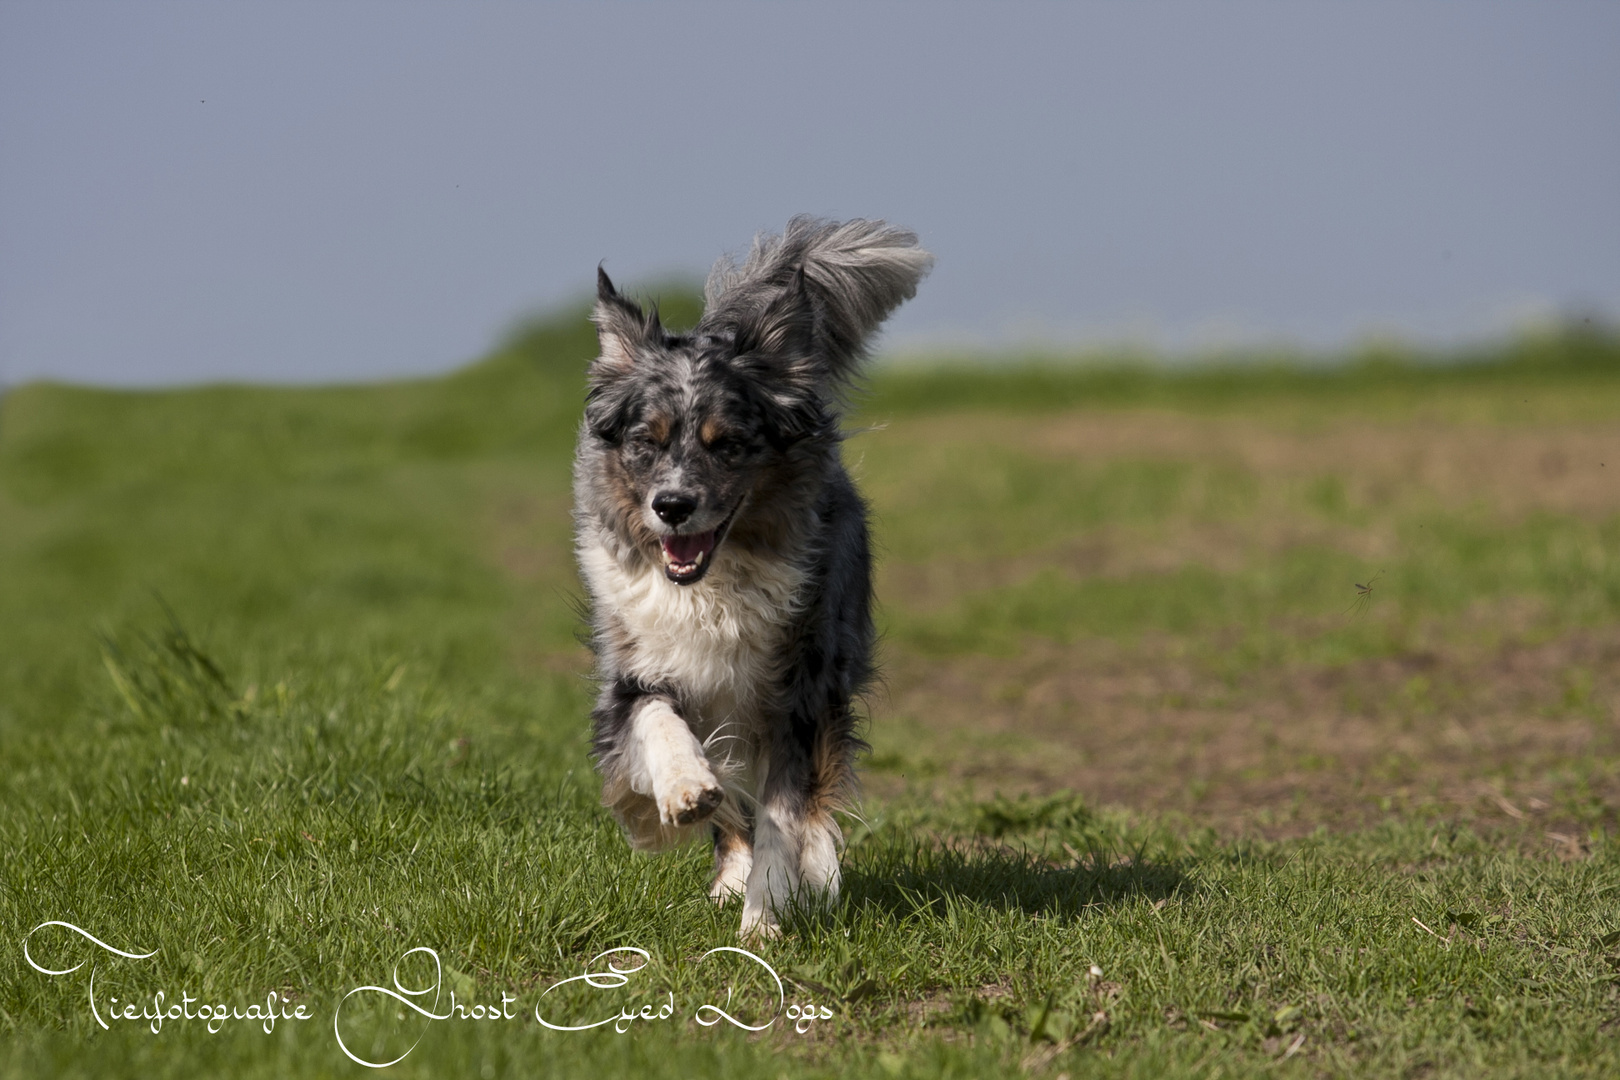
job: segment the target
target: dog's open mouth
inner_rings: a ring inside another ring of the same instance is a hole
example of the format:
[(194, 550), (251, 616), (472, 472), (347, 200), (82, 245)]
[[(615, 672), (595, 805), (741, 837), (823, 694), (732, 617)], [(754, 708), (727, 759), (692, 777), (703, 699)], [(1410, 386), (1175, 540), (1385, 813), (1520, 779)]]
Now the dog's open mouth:
[(718, 530), (711, 530), (703, 533), (665, 536), (661, 541), (666, 573), (669, 579), (679, 584), (691, 584), (698, 580), (706, 571), (711, 563), (718, 536)]
[(660, 539), (666, 575), (670, 581), (683, 585), (694, 584), (702, 578), (712, 564), (714, 553), (736, 514), (736, 507), (717, 528), (705, 532), (679, 535), (667, 535)]

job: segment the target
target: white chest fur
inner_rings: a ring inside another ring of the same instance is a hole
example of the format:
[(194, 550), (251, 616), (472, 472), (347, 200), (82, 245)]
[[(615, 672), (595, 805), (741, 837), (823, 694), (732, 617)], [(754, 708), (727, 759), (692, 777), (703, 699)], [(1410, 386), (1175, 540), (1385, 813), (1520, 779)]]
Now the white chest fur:
[(750, 727), (766, 688), (773, 682), (783, 660), (784, 633), (800, 603), (805, 574), (786, 560), (764, 559), (744, 551), (721, 548), (710, 572), (696, 585), (682, 586), (669, 581), (660, 567), (644, 563), (630, 569), (603, 546), (587, 545), (579, 553), (580, 563), (596, 604), (625, 631), (615, 658), (622, 671), (650, 685), (677, 686), (702, 715), (690, 718), (703, 734), (738, 721)]

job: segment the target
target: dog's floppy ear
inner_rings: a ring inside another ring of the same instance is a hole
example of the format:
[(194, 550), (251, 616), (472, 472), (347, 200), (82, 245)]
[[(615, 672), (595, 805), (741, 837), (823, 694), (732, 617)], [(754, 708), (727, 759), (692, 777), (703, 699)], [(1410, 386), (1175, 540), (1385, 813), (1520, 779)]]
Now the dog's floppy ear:
[(802, 361), (813, 348), (814, 336), (814, 311), (807, 289), (803, 264), (794, 272), (790, 283), (760, 311), (747, 314), (738, 321), (735, 341), (739, 354), (752, 354), (782, 362)]
[(629, 373), (635, 366), (642, 350), (648, 345), (662, 345), (664, 336), (656, 308), (646, 312), (634, 301), (620, 294), (603, 268), (598, 266), (597, 300), (591, 317), (598, 329), (600, 357), (592, 366), (591, 373), (593, 380)]
[(724, 256), (716, 264), (705, 286), (706, 310), (700, 329), (736, 326), (760, 317), (797, 276), (804, 280), (790, 291), (809, 295), (812, 315), (811, 353), (828, 383), (824, 390), (835, 401), (851, 386), (865, 357), (869, 339), (896, 306), (913, 295), (934, 261), (909, 230), (894, 228), (881, 221), (857, 220), (839, 223), (801, 216), (791, 219), (781, 236), (760, 235), (743, 263)]
[(739, 314), (735, 327), (736, 366), (754, 376), (756, 385), (764, 390), (770, 423), (782, 441), (792, 442), (824, 427), (828, 418), (824, 407), (829, 375), (815, 347), (815, 307), (802, 264), (793, 271), (788, 283), (760, 309)]

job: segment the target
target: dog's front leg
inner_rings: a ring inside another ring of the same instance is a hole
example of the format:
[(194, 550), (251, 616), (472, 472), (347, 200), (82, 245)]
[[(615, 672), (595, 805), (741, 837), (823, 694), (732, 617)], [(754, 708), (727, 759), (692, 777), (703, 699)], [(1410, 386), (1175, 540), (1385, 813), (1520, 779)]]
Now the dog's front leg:
[(766, 770), (765, 790), (754, 819), (753, 858), (748, 874), (741, 926), (741, 936), (763, 935), (770, 938), (780, 934), (780, 917), (795, 903), (828, 904), (837, 899), (840, 883), (838, 852), (842, 836), (828, 808), (823, 773), (808, 760), (780, 746)]
[(710, 816), (722, 802), (725, 794), (692, 730), (667, 698), (645, 697), (632, 715), (623, 766), (630, 788), (655, 800), (662, 825), (691, 825)]
[(753, 859), (748, 875), (740, 931), (741, 936), (777, 937), (781, 933), (778, 912), (785, 913), (800, 888), (799, 828), (802, 823), (802, 815), (795, 804), (798, 800), (779, 797), (762, 802), (755, 816)]
[(838, 860), (840, 831), (829, 814), (807, 814), (801, 800), (788, 799), (762, 805), (755, 819), (753, 859), (748, 875), (740, 932), (745, 937), (757, 934), (771, 938), (780, 935), (779, 913), (785, 913), (794, 902), (828, 905), (838, 898), (841, 877)]

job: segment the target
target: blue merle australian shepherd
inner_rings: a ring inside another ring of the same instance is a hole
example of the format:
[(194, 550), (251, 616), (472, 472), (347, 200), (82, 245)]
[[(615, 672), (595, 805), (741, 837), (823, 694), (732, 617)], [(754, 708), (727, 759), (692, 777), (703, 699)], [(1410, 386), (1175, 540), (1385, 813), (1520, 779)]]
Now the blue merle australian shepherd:
[(911, 296), (933, 261), (911, 232), (864, 220), (835, 223), (799, 216), (778, 236), (761, 236), (741, 264), (722, 258), (706, 283), (704, 317), (690, 333), (672, 334), (599, 271), (595, 315), (601, 354), (592, 364), (574, 475), (577, 558), (588, 590), (601, 694), (593, 714), (595, 757), (604, 782), (603, 797), (637, 850), (658, 850), (709, 832), (714, 846), (713, 899), (743, 898), (741, 934), (777, 934), (779, 914), (797, 899), (830, 900), (838, 893), (841, 834), (832, 812), (852, 795), (854, 758), (862, 748), (853, 701), (872, 677), (871, 569), (865, 505), (841, 461), (840, 411), (871, 336), (894, 308)]

